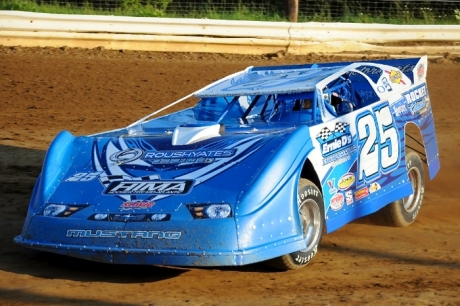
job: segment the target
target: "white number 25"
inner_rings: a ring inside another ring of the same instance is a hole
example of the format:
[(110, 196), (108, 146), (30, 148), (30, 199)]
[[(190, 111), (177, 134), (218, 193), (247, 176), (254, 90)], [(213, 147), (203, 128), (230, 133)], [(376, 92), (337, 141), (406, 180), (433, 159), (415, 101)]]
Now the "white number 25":
[(386, 173), (397, 167), (399, 163), (399, 137), (388, 105), (382, 105), (373, 109), (373, 113), (369, 111), (364, 112), (357, 117), (357, 130), (359, 142), (358, 175), (358, 184), (361, 185), (366, 181), (370, 181), (379, 176), (380, 171)]

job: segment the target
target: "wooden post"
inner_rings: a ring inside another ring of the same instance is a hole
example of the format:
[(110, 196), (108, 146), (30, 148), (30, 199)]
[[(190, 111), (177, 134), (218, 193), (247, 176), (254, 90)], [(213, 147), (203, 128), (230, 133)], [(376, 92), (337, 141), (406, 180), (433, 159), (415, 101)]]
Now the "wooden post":
[(298, 18), (298, 14), (299, 0), (286, 0), (286, 15), (287, 19), (291, 22), (297, 22)]

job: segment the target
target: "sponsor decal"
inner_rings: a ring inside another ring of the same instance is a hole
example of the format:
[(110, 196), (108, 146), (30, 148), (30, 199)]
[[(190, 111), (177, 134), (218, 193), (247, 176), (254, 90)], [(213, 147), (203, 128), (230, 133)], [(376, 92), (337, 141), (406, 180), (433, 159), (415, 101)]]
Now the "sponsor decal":
[(424, 67), (423, 63), (420, 63), (417, 67), (416, 72), (419, 79), (419, 80), (422, 79), (425, 73), (425, 65)]
[(154, 164), (164, 164), (187, 163), (213, 163), (216, 159), (232, 157), (236, 151), (235, 149), (224, 149), (222, 150), (198, 150), (194, 151), (190, 150), (176, 151), (147, 151), (142, 158), (142, 159)]
[(64, 180), (67, 182), (88, 182), (93, 180), (97, 178), (102, 185), (106, 186), (114, 181), (126, 181), (131, 180), (135, 181), (156, 180), (161, 178), (158, 174), (138, 177), (134, 177), (127, 175), (113, 175), (107, 174), (102, 171), (97, 172), (87, 172), (77, 173)]
[(335, 211), (339, 210), (343, 207), (344, 203), (344, 196), (342, 193), (338, 193), (331, 197), (330, 201), (330, 205), (331, 209)]
[(110, 160), (119, 164), (122, 164), (131, 162), (138, 159), (139, 158), (143, 155), (143, 151), (139, 149), (135, 148), (132, 148), (117, 152), (113, 154), (109, 157)]
[(406, 93), (404, 93), (404, 97), (405, 97), (408, 103), (412, 103), (425, 97), (426, 95), (427, 97), (427, 88), (425, 84), (422, 85)]
[(327, 181), (327, 183), (329, 187), (329, 194), (333, 194), (337, 193), (337, 188), (335, 188), (335, 178), (332, 179)]
[[(380, 75), (382, 74), (382, 70), (381, 69), (377, 67), (367, 66), (363, 66), (358, 68), (356, 68), (360, 71), (365, 74), (370, 75)], [(396, 66), (401, 72), (406, 73), (410, 72), (414, 69), (415, 65), (411, 64), (407, 64), (404, 66)], [(388, 73), (390, 72), (386, 71), (384, 71)]]
[(123, 210), (130, 209), (148, 209), (154, 206), (155, 204), (155, 202), (151, 201), (127, 201), (129, 202), (125, 202), (119, 207)]
[(409, 72), (413, 71), (413, 70), (415, 66), (414, 64), (407, 64), (404, 66), (396, 66), (396, 68), (398, 68), (401, 72), (405, 73), (409, 73)]
[(329, 156), (323, 159), (323, 165), (326, 165), (331, 163), (335, 163), (334, 166), (336, 166), (350, 159), (350, 157), (353, 153), (357, 151), (357, 147), (353, 146), (345, 149), (331, 156)]
[(101, 175), (99, 178), (99, 182), (106, 187), (113, 182), (118, 181), (146, 181), (159, 180), (160, 176), (156, 174), (154, 175), (145, 176), (139, 177), (134, 177), (126, 175)]
[(356, 191), (354, 195), (356, 200), (358, 201), (369, 195), (369, 192), (368, 187), (365, 187), (361, 189)]
[(401, 72), (396, 70), (393, 70), (389, 71), (384, 71), (389, 74), (389, 76), (390, 82), (398, 84), (402, 84), (405, 85), (405, 82), (403, 81), (403, 77)]
[(145, 153), (143, 159), (147, 159), (170, 158), (197, 158), (201, 157), (214, 158), (229, 157), (233, 156), (236, 150), (233, 149), (229, 150), (208, 150), (186, 151), (159, 151), (149, 152), (151, 151)]
[(404, 115), (408, 112), (406, 105), (403, 104), (398, 106), (395, 105), (392, 107), (395, 114), (395, 115), (399, 117), (399, 116)]
[(191, 158), (189, 159), (157, 159), (149, 160), (150, 163), (155, 164), (174, 164), (189, 163), (200, 164), (198, 163), (208, 164), (212, 163), (216, 160), (213, 158)]
[(334, 130), (331, 131), (329, 128), (325, 127), (317, 134), (316, 138), (320, 144), (321, 151), (324, 158), (323, 165), (328, 164), (353, 153), (356, 149), (353, 145), (353, 139), (351, 134), (349, 130), (350, 127), (348, 123), (340, 122), (336, 122)]
[[(253, 135), (243, 138), (237, 137), (232, 141), (220, 143), (219, 147), (205, 147), (209, 152), (211, 148), (222, 153), (215, 153), (214, 156), (227, 155), (229, 151), (234, 152), (233, 157), (226, 159), (222, 159), (218, 162), (207, 164), (205, 168), (189, 166), (184, 169), (173, 169), (181, 172), (180, 177), (188, 178), (201, 177), (199, 181), (179, 179), (177, 175), (173, 178), (168, 177), (166, 181), (161, 181), (156, 168), (149, 169), (150, 160), (142, 160), (144, 152), (155, 152), (154, 144), (150, 142), (152, 141), (139, 139), (131, 140), (121, 137), (117, 138), (111, 138), (106, 144), (102, 139), (98, 145), (93, 147), (92, 161), (91, 165), (95, 170), (100, 171), (106, 170), (108, 174), (102, 183), (103, 178), (101, 174), (100, 180), (106, 190), (101, 193), (107, 192), (120, 195), (126, 201), (130, 200), (145, 199), (144, 197), (136, 197), (140, 194), (151, 195), (159, 195), (163, 198), (187, 192), (191, 185), (202, 184), (218, 176), (223, 172), (228, 170), (235, 163), (221, 163), (237, 157), (237, 162), (244, 160), (259, 150), (262, 146), (261, 144), (266, 142), (267, 138), (260, 135)], [(109, 157), (112, 156), (112, 159), (125, 161), (127, 158), (121, 158), (120, 152), (115, 151), (120, 147), (125, 148), (129, 145), (134, 147), (134, 142), (138, 143), (143, 149), (141, 157), (137, 157), (141, 151), (140, 150), (130, 158), (139, 158), (135, 161), (130, 163), (134, 167), (127, 168), (110, 162)], [(135, 193), (132, 194), (128, 193), (124, 194), (122, 189), (126, 189), (131, 179), (133, 185), (137, 185), (138, 189), (133, 186)], [(146, 173), (157, 173), (149, 179), (138, 176)], [(142, 189), (140, 180), (144, 181), (148, 181)], [(185, 147), (174, 146), (178, 151)], [(192, 148), (195, 146), (188, 146)], [(116, 183), (115, 180), (120, 182)], [(118, 178), (112, 178), (118, 176)]]
[(345, 190), (349, 188), (354, 184), (355, 180), (355, 175), (352, 173), (346, 173), (339, 179), (338, 184), (338, 188), (341, 190)]
[(362, 66), (358, 68), (358, 70), (365, 74), (370, 75), (381, 75), (383, 70), (378, 67), (372, 66)]
[(159, 195), (170, 194), (184, 194), (188, 193), (191, 188), (193, 184), (193, 180), (165, 180), (143, 181), (115, 181), (110, 183), (104, 192), (106, 194), (124, 194), (128, 195), (139, 194)]
[(381, 81), (381, 85), (377, 86), (377, 90), (381, 93), (388, 92), (386, 91), (391, 92), (393, 90), (386, 77), (383, 77)]
[(181, 236), (181, 232), (171, 231), (144, 231), (110, 230), (100, 230), (102, 229), (92, 230), (68, 229), (66, 233), (66, 237), (75, 238), (123, 238), (121, 239), (129, 238), (136, 239), (134, 238), (150, 239), (154, 238), (161, 239), (179, 239)]
[(375, 183), (370, 184), (369, 189), (370, 193), (376, 192), (377, 191), (381, 189), (381, 187), (377, 182), (373, 182)]
[(348, 205), (350, 205), (354, 203), (352, 192), (353, 191), (349, 190), (345, 192), (345, 197), (347, 206)]
[(413, 115), (415, 115), (422, 112), (425, 108), (427, 104), (428, 95), (427, 91), (427, 87), (425, 83), (422, 85), (417, 87), (403, 94), (403, 95), (407, 102), (409, 110)]
[(338, 151), (342, 150), (352, 145), (352, 137), (349, 131), (349, 123), (337, 122), (333, 131), (332, 131), (326, 127), (323, 128), (316, 137), (321, 145), (321, 149), (323, 156), (327, 156), (333, 154)]

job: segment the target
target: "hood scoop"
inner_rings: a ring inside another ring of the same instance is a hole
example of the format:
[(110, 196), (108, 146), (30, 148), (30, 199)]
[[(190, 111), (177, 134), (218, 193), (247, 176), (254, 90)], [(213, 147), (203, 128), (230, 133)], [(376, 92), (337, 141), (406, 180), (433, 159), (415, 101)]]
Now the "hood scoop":
[(212, 138), (221, 136), (225, 131), (225, 126), (221, 124), (215, 123), (194, 123), (192, 124), (186, 124), (176, 127), (173, 133), (172, 140), (172, 145), (187, 145)]

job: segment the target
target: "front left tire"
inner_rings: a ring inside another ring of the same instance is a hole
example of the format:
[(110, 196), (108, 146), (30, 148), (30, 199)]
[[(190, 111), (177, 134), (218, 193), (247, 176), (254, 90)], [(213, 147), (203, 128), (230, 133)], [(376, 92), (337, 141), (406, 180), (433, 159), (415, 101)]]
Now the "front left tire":
[(281, 270), (293, 270), (301, 268), (307, 265), (314, 257), (317, 253), (319, 245), (321, 241), (324, 228), (325, 219), (324, 214), (324, 203), (322, 193), (315, 184), (308, 180), (303, 178), (300, 178), (298, 186), (298, 206), (299, 216), (303, 232), (304, 239), (307, 247), (305, 249), (281, 256), (271, 260), (268, 262), (271, 266)]

